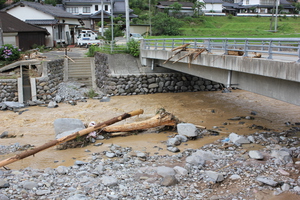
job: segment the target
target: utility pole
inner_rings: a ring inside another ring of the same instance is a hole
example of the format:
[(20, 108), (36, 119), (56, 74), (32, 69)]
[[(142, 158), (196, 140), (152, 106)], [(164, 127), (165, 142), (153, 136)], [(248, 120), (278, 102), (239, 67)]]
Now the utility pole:
[(149, 0), (149, 20), (150, 26), (149, 35), (151, 36), (152, 35), (151, 26), (151, 0)]
[(102, 38), (104, 35), (104, 20), (103, 17), (104, 19), (104, 15), (103, 12), (104, 14), (103, 7), (103, 1), (105, 0), (101, 0), (101, 34)]
[(113, 27), (114, 29), (113, 22), (114, 18), (113, 13), (113, 0), (111, 0), (111, 54), (113, 52), (113, 48), (114, 34)]
[(2, 22), (0, 18), (0, 46), (4, 45), (3, 36)]
[(277, 32), (277, 28), (278, 14), (278, 6), (279, 2), (280, 1), (276, 0), (276, 9), (275, 22), (275, 28), (274, 32)]
[(127, 44), (130, 40), (130, 26), (129, 11), (129, 3), (128, 1), (130, 0), (125, 0), (125, 6), (126, 22), (126, 38)]

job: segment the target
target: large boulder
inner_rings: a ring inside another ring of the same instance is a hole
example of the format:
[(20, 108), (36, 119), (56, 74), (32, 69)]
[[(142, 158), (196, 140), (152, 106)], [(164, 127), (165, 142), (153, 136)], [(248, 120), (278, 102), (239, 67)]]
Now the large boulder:
[(54, 121), (54, 126), (56, 138), (57, 139), (64, 137), (78, 131), (85, 129), (85, 127), (82, 121), (78, 119), (70, 118), (59, 118)]
[(188, 137), (197, 137), (198, 133), (197, 135), (197, 129), (195, 125), (190, 123), (181, 123), (177, 124), (177, 131), (179, 135), (182, 135)]

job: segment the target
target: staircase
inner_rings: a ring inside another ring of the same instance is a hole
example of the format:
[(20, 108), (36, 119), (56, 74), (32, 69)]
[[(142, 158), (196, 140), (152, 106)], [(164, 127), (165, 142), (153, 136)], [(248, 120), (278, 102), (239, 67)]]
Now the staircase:
[(72, 60), (68, 60), (68, 80), (70, 81), (74, 81), (85, 84), (88, 87), (92, 87), (92, 75), (93, 77), (91, 66), (92, 62), (91, 64), (93, 58), (87, 57), (80, 57), (78, 58), (72, 58)]

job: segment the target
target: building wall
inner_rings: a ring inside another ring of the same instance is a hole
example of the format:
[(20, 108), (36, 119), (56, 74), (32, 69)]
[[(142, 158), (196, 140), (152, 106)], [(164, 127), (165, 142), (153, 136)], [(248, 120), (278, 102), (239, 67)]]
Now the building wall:
[(11, 44), (17, 46), (18, 46), (18, 44), (17, 37), (18, 33), (3, 33), (3, 40), (4, 44)]

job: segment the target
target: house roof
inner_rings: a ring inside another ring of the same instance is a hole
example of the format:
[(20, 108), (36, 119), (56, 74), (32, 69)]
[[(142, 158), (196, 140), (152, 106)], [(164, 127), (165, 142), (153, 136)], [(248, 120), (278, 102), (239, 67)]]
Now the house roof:
[(193, 7), (194, 3), (188, 2), (184, 2), (170, 1), (159, 1), (157, 5), (164, 6), (169, 6), (177, 2), (178, 3), (182, 5), (182, 7)]
[(50, 19), (46, 20), (25, 20), (26, 23), (34, 24), (35, 25), (47, 25), (58, 24), (59, 22), (59, 20), (55, 19)]
[(223, 4), (223, 1), (221, 0), (202, 0), (205, 2), (203, 3), (216, 4)]
[(26, 23), (11, 15), (3, 11), (0, 11), (0, 17), (2, 25), (2, 29), (4, 33), (19, 32), (45, 32), (45, 34), (49, 34), (47, 30), (43, 28), (30, 24)]
[(2, 11), (6, 11), (18, 6), (23, 5), (33, 8), (41, 12), (51, 15), (55, 17), (66, 18), (74, 18), (78, 19), (80, 17), (75, 16), (68, 12), (63, 10), (62, 8), (57, 7), (47, 4), (43, 4), (35, 2), (21, 1), (7, 7), (3, 9), (2, 10)]

